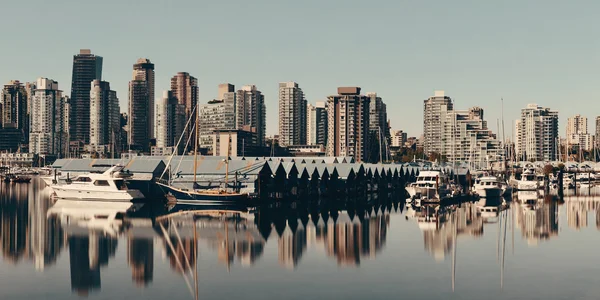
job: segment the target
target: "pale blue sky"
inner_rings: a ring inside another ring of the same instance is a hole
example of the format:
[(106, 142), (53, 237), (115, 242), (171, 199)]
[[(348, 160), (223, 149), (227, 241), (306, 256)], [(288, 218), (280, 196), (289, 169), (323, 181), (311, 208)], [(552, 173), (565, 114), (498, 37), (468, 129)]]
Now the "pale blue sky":
[(199, 79), (201, 103), (216, 97), (218, 83), (229, 82), (236, 85), (255, 84), (265, 93), (267, 108), (267, 134), (277, 131), (277, 82), (294, 80), (300, 84), (308, 101), (313, 103), (335, 93), (338, 86), (359, 85), (366, 92), (377, 92), (386, 102), (393, 129), (404, 129), (410, 136), (422, 133), (422, 101), (439, 88), (454, 98), (456, 107), (462, 109), (477, 105), (484, 108), (490, 128), (496, 133), (496, 121), (500, 116), (500, 98), (504, 97), (507, 136), (511, 131), (511, 121), (518, 118), (520, 109), (528, 103), (536, 103), (559, 110), (561, 126), (569, 115), (580, 113), (588, 117), (590, 129), (600, 110), (596, 104), (600, 65), (600, 22), (598, 18), (600, 1), (476, 1), (361, 1), (341, 0), (165, 1), (149, 0), (141, 1), (113, 0), (93, 1), (35, 1), (3, 1), (0, 27), (4, 31), (0, 49), (0, 84), (15, 79), (29, 82), (40, 76), (57, 80), (61, 89), (70, 94), (72, 56), (82, 48), (91, 48), (93, 53), (104, 57), (103, 77), (116, 90), (124, 112), (127, 104), (127, 87), (133, 63), (140, 57), (146, 57), (156, 64), (156, 96), (169, 87), (169, 78), (179, 71), (187, 71)]

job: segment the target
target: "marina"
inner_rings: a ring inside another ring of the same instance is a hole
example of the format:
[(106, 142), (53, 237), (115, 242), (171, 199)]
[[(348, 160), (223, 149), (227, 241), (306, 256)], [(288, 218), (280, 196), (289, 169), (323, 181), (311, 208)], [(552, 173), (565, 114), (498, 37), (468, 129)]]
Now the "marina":
[[(490, 299), (525, 298), (535, 290), (547, 299), (563, 299), (568, 295), (587, 297), (572, 286), (594, 288), (595, 280), (591, 276), (597, 268), (588, 264), (595, 256), (596, 236), (600, 227), (600, 196), (600, 189), (595, 188), (587, 195), (566, 194), (562, 197), (540, 191), (520, 191), (507, 198), (483, 198), (444, 204), (407, 203), (386, 197), (369, 198), (368, 202), (343, 199), (293, 200), (256, 207), (215, 205), (198, 208), (194, 205), (138, 203), (67, 200), (51, 197), (51, 190), (38, 177), (29, 184), (0, 184), (1, 268), (8, 271), (0, 274), (0, 285), (3, 297), (16, 299), (25, 284), (39, 286), (30, 295), (35, 298), (128, 297), (195, 299), (220, 299), (246, 293), (257, 299), (285, 293), (298, 300), (306, 291), (301, 282), (311, 282), (311, 294), (326, 298), (341, 294), (348, 298), (371, 297), (388, 298), (400, 292), (415, 299), (430, 299), (442, 294), (451, 299), (470, 297), (473, 284), (486, 289)], [(364, 284), (375, 285), (392, 281), (396, 283), (383, 290), (364, 290)], [(417, 282), (435, 282), (431, 289), (416, 288)], [(550, 279), (559, 274), (567, 276), (560, 283)], [(536, 285), (522, 284), (535, 278)], [(582, 243), (590, 246), (585, 248), (574, 246)], [(578, 254), (565, 256), (564, 251)], [(248, 279), (258, 276), (260, 280)]]

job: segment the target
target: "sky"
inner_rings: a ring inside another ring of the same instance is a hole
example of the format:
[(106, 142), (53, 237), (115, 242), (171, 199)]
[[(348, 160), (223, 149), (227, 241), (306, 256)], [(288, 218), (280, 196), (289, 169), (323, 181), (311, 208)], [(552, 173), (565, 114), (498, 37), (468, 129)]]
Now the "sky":
[(500, 1), (436, 1), (270, 0), (210, 1), (106, 0), (100, 1), (60, 0), (31, 0), (3, 2), (0, 26), (5, 32), (0, 43), (0, 84), (15, 79), (25, 82), (45, 77), (57, 80), (60, 88), (69, 96), (73, 56), (85, 47), (104, 58), (103, 77), (118, 94), (122, 111), (127, 111), (127, 87), (132, 75), (132, 66), (139, 57), (149, 58), (155, 65), (157, 97), (170, 87), (170, 77), (183, 70), (198, 78), (201, 104), (216, 97), (218, 83), (230, 82), (238, 87), (253, 83), (264, 93), (267, 109), (267, 135), (276, 134), (278, 119), (278, 82), (295, 81), (302, 88), (309, 103), (314, 103), (336, 93), (337, 86), (360, 86), (364, 92), (376, 92), (386, 102), (392, 129), (403, 129), (410, 137), (422, 134), (423, 102), (437, 90), (443, 90), (454, 99), (456, 109), (482, 106), (490, 128), (496, 133), (502, 113), (500, 98), (504, 99), (505, 133), (509, 135), (521, 109), (531, 102), (560, 111), (560, 134), (564, 136), (567, 117), (577, 114), (586, 116), (591, 130), (600, 111), (596, 89), (600, 78), (600, 20), (596, 17), (600, 7), (599, 1), (512, 0)]

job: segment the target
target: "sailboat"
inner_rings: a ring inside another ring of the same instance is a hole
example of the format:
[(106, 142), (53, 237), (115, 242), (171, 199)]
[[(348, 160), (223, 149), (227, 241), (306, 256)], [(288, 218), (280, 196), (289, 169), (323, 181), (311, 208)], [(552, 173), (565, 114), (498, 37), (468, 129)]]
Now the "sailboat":
[(231, 133), (229, 133), (227, 148), (228, 149), (227, 156), (224, 160), (226, 168), (225, 175), (225, 181), (223, 186), (215, 189), (207, 189), (201, 186), (197, 182), (197, 169), (198, 139), (199, 115), (196, 109), (195, 133), (194, 162), (194, 167), (193, 171), (194, 175), (193, 185), (192, 189), (190, 189), (175, 187), (172, 183), (166, 184), (163, 182), (157, 182), (157, 184), (167, 189), (168, 196), (174, 197), (177, 201), (177, 203), (186, 204), (202, 205), (223, 204), (230, 204), (236, 202), (243, 201), (248, 198), (248, 193), (240, 193), (237, 181), (235, 184), (233, 190), (229, 189), (228, 179), (229, 171), (229, 161), (230, 151)]

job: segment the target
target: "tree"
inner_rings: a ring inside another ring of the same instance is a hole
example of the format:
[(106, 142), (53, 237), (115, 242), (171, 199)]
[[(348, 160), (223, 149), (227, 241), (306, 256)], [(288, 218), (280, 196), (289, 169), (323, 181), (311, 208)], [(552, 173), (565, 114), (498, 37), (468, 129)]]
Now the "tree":
[(552, 165), (548, 164), (546, 165), (545, 165), (543, 169), (543, 173), (546, 177), (550, 175), (552, 172), (553, 174), (554, 169)]

